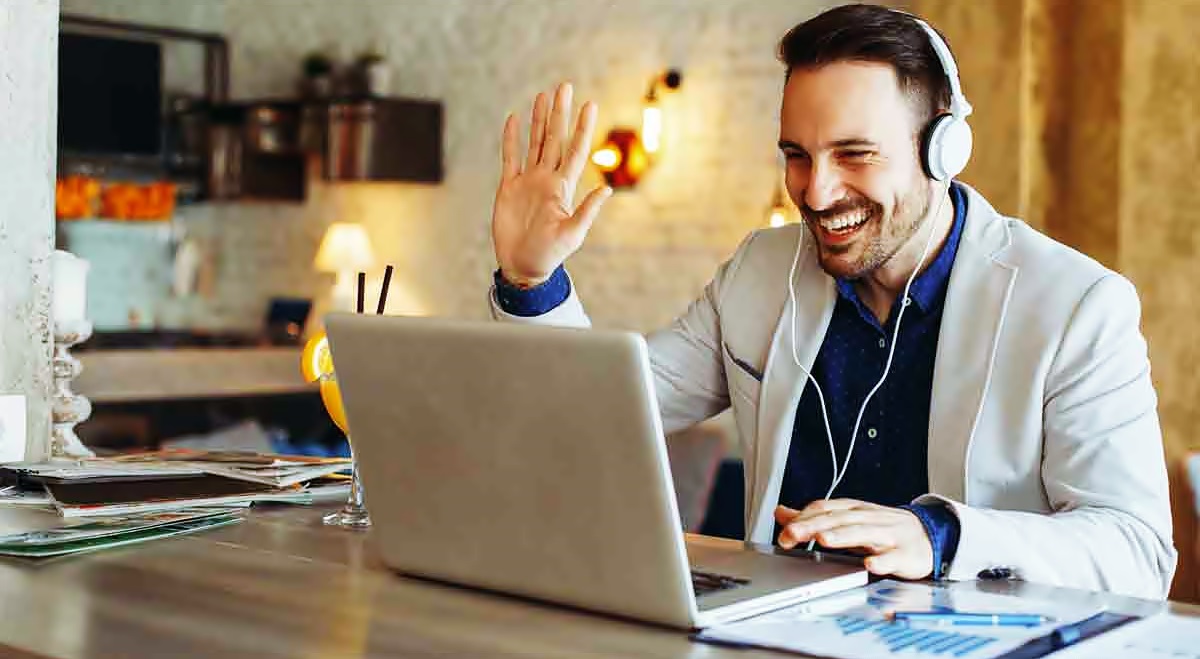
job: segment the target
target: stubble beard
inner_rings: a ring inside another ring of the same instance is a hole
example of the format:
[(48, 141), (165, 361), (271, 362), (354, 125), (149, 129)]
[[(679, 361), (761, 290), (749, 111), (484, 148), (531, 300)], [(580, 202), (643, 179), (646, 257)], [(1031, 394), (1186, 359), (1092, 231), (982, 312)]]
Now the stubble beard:
[[(830, 211), (816, 212), (806, 208), (801, 209), (806, 224), (818, 247), (819, 263), (825, 272), (837, 278), (853, 281), (866, 277), (896, 256), (920, 229), (926, 220), (930, 206), (930, 193), (931, 182), (920, 176), (913, 184), (890, 215), (885, 217), (882, 205), (864, 197), (845, 205), (839, 205)], [(825, 245), (817, 237), (817, 219), (834, 214), (840, 214), (864, 207), (869, 209), (868, 229), (873, 225), (877, 233), (866, 238), (867, 242), (865, 248), (859, 248), (856, 244), (838, 245)], [(856, 260), (848, 264), (840, 258), (854, 249), (862, 249), (862, 255)]]

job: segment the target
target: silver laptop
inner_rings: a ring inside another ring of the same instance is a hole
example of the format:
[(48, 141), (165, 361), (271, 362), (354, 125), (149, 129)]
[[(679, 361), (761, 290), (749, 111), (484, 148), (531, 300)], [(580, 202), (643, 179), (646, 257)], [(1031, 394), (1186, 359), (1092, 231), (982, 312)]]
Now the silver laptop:
[(681, 628), (701, 628), (865, 584), (868, 578), (861, 565), (824, 558), (775, 555), (772, 548), (682, 533), (644, 339), (631, 333), (334, 313), (326, 319), (328, 332), (377, 545), (385, 564), (403, 573)]

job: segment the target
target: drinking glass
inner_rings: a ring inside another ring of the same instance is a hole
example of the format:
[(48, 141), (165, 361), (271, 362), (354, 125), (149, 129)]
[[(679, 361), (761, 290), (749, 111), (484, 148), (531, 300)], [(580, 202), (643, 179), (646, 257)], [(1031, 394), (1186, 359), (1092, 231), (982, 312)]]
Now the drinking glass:
[(364, 504), (363, 491), (350, 437), (340, 390), (336, 377), (327, 338), (323, 331), (309, 339), (303, 352), (302, 369), (307, 380), (318, 382), (322, 401), (332, 421), (345, 435), (350, 445), (352, 468), (351, 489), (349, 499), (341, 509), (323, 516), (323, 522), (328, 525), (352, 529), (365, 529), (371, 526), (371, 522)]

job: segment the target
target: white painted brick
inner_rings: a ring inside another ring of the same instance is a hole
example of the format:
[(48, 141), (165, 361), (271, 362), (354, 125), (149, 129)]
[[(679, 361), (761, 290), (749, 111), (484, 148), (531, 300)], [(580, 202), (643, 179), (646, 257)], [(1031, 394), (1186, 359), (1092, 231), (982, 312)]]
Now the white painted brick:
[[(254, 327), (271, 295), (325, 295), (333, 278), (313, 272), (311, 262), (325, 226), (334, 221), (360, 221), (368, 227), (380, 259), (397, 266), (391, 311), (485, 318), (484, 294), (494, 265), (488, 226), (499, 165), (499, 131), (507, 111), (525, 111), (534, 94), (566, 78), (576, 83), (576, 97), (600, 102), (599, 128), (636, 123), (649, 77), (671, 65), (683, 68), (684, 87), (663, 101), (667, 114), (663, 159), (638, 188), (610, 200), (583, 251), (569, 265), (596, 324), (650, 331), (682, 311), (745, 233), (763, 222), (776, 174), (775, 148), (782, 69), (775, 59), (776, 42), (789, 27), (833, 3), (814, 0), (382, 0), (186, 0), (63, 0), (64, 11), (129, 21), (225, 32), (231, 41), (233, 94), (239, 98), (292, 95), (301, 60), (308, 51), (324, 48), (346, 60), (372, 45), (385, 53), (396, 94), (437, 98), (446, 104), (446, 182), (439, 186), (396, 184), (311, 185), (307, 204), (207, 204), (182, 210), (178, 220), (217, 251), (216, 274), (211, 298), (164, 301), (156, 315), (162, 323), (214, 327)], [(167, 67), (170, 85), (185, 87), (194, 63)], [(580, 196), (601, 179), (590, 171), (581, 185)]]

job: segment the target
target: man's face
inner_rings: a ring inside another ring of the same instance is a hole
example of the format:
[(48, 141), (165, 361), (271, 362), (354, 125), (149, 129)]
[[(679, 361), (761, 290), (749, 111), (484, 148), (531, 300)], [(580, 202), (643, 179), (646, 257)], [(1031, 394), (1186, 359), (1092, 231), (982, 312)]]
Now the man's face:
[(814, 69), (794, 69), (784, 89), (781, 114), (780, 147), (787, 159), (786, 182), (789, 194), (799, 208), (819, 248), (819, 260), (823, 269), (832, 276), (853, 280), (864, 277), (886, 263), (914, 237), (929, 207), (932, 183), (924, 175), (916, 152), (918, 129), (911, 100), (902, 93), (893, 69), (884, 63), (837, 62)]

